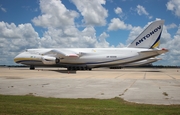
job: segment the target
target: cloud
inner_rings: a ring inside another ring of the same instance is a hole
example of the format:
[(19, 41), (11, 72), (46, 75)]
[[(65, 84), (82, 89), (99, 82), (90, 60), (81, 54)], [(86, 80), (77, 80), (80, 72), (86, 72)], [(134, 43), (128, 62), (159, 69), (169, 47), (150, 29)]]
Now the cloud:
[(119, 43), (117, 46), (117, 48), (123, 48), (127, 46), (122, 43)]
[(118, 18), (113, 18), (112, 20), (111, 18), (111, 23), (109, 24), (108, 29), (109, 31), (121, 29), (128, 30), (129, 30), (133, 27), (129, 24), (126, 24)]
[(143, 6), (139, 5), (138, 4), (136, 10), (139, 15), (144, 15), (148, 16), (149, 19), (152, 19), (154, 17), (149, 15), (149, 14)]
[(9, 24), (4, 22), (0, 22), (0, 48), (1, 46), (0, 55), (1, 53), (0, 60), (1, 60), (0, 62), (6, 64), (12, 64), (13, 62), (13, 58), (18, 54), (16, 53), (26, 49), (27, 48), (37, 48), (38, 46), (38, 41), (39, 39), (38, 34), (34, 29), (30, 23), (17, 25), (17, 26), (13, 23)]
[(178, 35), (180, 35), (180, 24), (176, 33)]
[(86, 1), (81, 1), (77, 0), (75, 1), (71, 1), (74, 3), (81, 13), (84, 19), (86, 25), (84, 29), (80, 30), (76, 27), (74, 19), (78, 18), (79, 14), (75, 11), (67, 9), (62, 3), (61, 1), (57, 0), (40, 0), (40, 9), (42, 13), (43, 14), (37, 17), (36, 17), (32, 20), (35, 25), (47, 28), (47, 31), (44, 32), (43, 36), (39, 41), (41, 47), (49, 48), (50, 47), (79, 47), (98, 47), (100, 46), (101, 43), (102, 47), (108, 47), (108, 45), (105, 39), (107, 37), (105, 33), (103, 33), (100, 37), (96, 37), (96, 31), (93, 26), (98, 26), (106, 24), (107, 10), (106, 11), (102, 5), (102, 4), (106, 4), (104, 0), (95, 1), (95, 0), (90, 2)]
[(78, 48), (83, 47), (95, 47), (96, 39), (96, 30), (92, 27), (87, 27), (83, 29), (85, 30), (80, 31), (76, 28), (74, 27), (63, 30), (59, 29), (51, 28), (47, 31), (45, 33), (42, 39), (41, 40), (41, 47), (68, 47), (72, 48), (74, 47)]
[[(47, 47), (45, 48), (54, 47), (84, 47), (100, 47), (99, 43), (103, 47), (108, 47), (108, 45), (105, 39), (105, 33), (102, 34), (100, 38), (96, 37), (96, 31), (93, 26), (97, 26), (106, 24), (107, 11), (102, 7), (102, 4), (106, 4), (104, 0), (98, 1), (90, 1), (92, 2), (84, 1), (79, 1), (77, 0), (72, 2), (77, 6), (77, 7), (81, 13), (84, 18), (86, 25), (84, 29), (80, 31), (77, 27), (76, 27), (74, 19), (80, 15), (75, 11), (67, 9), (59, 0), (41, 0), (40, 3), (40, 9), (42, 13), (43, 14), (37, 17), (36, 17), (32, 20), (35, 25), (47, 28), (47, 31), (44, 32), (43, 36), (39, 41), (41, 47)], [(86, 5), (86, 7), (83, 6)]]
[(171, 65), (180, 65), (179, 58), (180, 60), (180, 54), (179, 50), (180, 44), (179, 45), (180, 39), (180, 35), (177, 34), (175, 35), (171, 38), (166, 43), (162, 44), (162, 47), (169, 49), (169, 53), (166, 54), (163, 58), (164, 61), (165, 59), (166, 63), (166, 64)]
[(163, 29), (161, 36), (160, 42), (161, 46), (163, 44), (165, 44), (171, 40), (171, 35), (168, 31), (168, 29), (164, 24)]
[(122, 19), (126, 19), (127, 17), (123, 12), (121, 8), (119, 7), (118, 6), (115, 10), (114, 8), (114, 12)]
[(179, 58), (180, 60), (180, 54), (179, 50), (180, 44), (179, 45), (180, 41), (180, 33), (178, 32), (180, 27), (179, 25), (176, 35), (175, 33), (175, 35), (171, 35), (168, 31), (169, 28), (166, 25), (165, 27), (164, 25), (163, 30), (160, 43), (161, 43), (160, 47), (169, 49), (169, 52), (162, 56), (161, 57), (166, 63), (163, 64), (168, 65), (180, 65)]
[(136, 11), (137, 9), (137, 13), (140, 15), (149, 15), (149, 14), (145, 9), (143, 6), (139, 5), (138, 5)]
[(167, 29), (170, 29), (177, 28), (177, 25), (173, 23), (169, 25), (166, 25)]
[(106, 1), (104, 0), (91, 0), (90, 2), (86, 0), (72, 0), (74, 4), (75, 4), (77, 8), (80, 12), (83, 17), (83, 21), (86, 25), (97, 26), (102, 26), (106, 25), (106, 19), (108, 15), (108, 11), (101, 5), (105, 5)]
[(43, 27), (46, 28), (52, 27), (55, 28), (63, 28), (69, 26), (74, 26), (74, 19), (78, 17), (78, 13), (75, 11), (69, 10), (64, 6), (60, 0), (40, 0), (40, 9), (42, 13), (43, 14), (39, 16), (34, 18), (33, 20), (32, 18), (32, 22), (37, 26)]
[(1, 6), (3, 5), (0, 5), (0, 7), (1, 11), (6, 12), (8, 11), (6, 9)]
[(143, 30), (144, 29), (138, 26), (137, 27), (133, 27), (131, 30), (127, 40), (126, 41), (127, 44), (129, 44), (140, 34)]
[(109, 36), (107, 33), (103, 32), (99, 37), (99, 39), (98, 37), (99, 42), (96, 42), (96, 47), (102, 48), (106, 48), (110, 47), (108, 41), (107, 43), (106, 38), (110, 37)]
[(180, 1), (178, 0), (168, 0), (170, 1), (166, 4), (167, 10), (168, 10), (172, 11), (176, 16), (180, 17), (180, 6), (179, 8), (180, 4)]
[(39, 8), (31, 8), (31, 6), (23, 6), (21, 7), (28, 11), (34, 12), (38, 12)]
[(123, 12), (121, 8), (120, 7), (118, 7), (115, 9), (114, 10), (116, 14), (121, 14)]
[[(93, 12), (90, 13), (92, 14), (87, 14), (83, 15), (87, 23), (87, 26), (82, 30), (81, 31), (77, 28), (76, 28), (74, 19), (79, 15), (76, 11), (70, 10), (65, 7), (59, 0), (41, 0), (40, 3), (40, 9), (42, 13), (43, 14), (37, 17), (36, 17), (32, 20), (35, 25), (47, 28), (47, 31), (44, 32), (43, 36), (39, 41), (39, 46), (48, 48), (51, 47), (79, 47), (77, 48), (84, 47), (92, 47), (101, 46), (98, 44), (101, 44), (104, 48), (103, 43), (107, 44), (106, 43), (105, 41), (98, 41), (98, 39), (96, 36), (96, 31), (93, 26), (94, 26), (94, 24), (100, 25), (105, 23), (101, 20), (101, 11), (107, 11), (100, 5), (106, 3), (100, 0), (98, 5), (95, 1), (93, 2), (87, 2), (91, 4), (89, 4), (88, 10), (92, 8), (94, 11), (94, 14)], [(82, 5), (78, 3), (87, 4), (86, 2), (74, 1), (79, 7)], [(95, 17), (88, 19), (89, 15), (90, 17), (96, 13), (98, 21)], [(99, 14), (98, 15), (98, 9), (99, 10)], [(97, 9), (97, 12), (95, 12), (95, 9), (96, 11)], [(101, 21), (103, 22), (99, 22), (99, 21)]]

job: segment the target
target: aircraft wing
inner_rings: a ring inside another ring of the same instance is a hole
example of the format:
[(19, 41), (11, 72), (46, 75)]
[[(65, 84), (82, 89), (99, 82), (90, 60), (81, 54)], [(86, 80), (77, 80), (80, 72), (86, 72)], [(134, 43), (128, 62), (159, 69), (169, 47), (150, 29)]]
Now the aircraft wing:
[(68, 50), (68, 51), (52, 50), (48, 51), (50, 52), (45, 53), (45, 55), (56, 56), (54, 57), (60, 58), (73, 57), (79, 58), (81, 54), (82, 53), (78, 53), (71, 51)]

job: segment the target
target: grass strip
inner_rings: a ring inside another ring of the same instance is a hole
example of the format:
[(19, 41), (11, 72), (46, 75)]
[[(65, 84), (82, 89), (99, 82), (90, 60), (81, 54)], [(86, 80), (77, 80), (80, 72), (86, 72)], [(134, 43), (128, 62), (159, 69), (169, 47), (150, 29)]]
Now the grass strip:
[(36, 115), (34, 114), (42, 115), (46, 114), (69, 115), (180, 115), (180, 105), (156, 105), (138, 104), (127, 102), (119, 98), (107, 99), (72, 99), (52, 98), (47, 98), (31, 96), (30, 95), (24, 96), (16, 96), (4, 95), (0, 95), (0, 115), (13, 115), (11, 114), (20, 115), (18, 114), (27, 115)]

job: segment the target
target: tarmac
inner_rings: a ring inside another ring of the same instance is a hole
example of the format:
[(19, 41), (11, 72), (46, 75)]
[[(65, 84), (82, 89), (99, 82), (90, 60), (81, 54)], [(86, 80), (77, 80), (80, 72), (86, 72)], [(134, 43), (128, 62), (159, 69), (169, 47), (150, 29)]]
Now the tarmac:
[(118, 69), (104, 69), (106, 68), (98, 69), (94, 69), (91, 71), (68, 71), (64, 69), (60, 68), (37, 68), (34, 70), (29, 70), (29, 68), (0, 68), (0, 94), (7, 95), (31, 95), (44, 97), (65, 98), (89, 98), (106, 99), (110, 99), (116, 97), (118, 97), (130, 102), (149, 104), (165, 105), (180, 104), (180, 69), (160, 69), (156, 68), (136, 69), (132, 68)]

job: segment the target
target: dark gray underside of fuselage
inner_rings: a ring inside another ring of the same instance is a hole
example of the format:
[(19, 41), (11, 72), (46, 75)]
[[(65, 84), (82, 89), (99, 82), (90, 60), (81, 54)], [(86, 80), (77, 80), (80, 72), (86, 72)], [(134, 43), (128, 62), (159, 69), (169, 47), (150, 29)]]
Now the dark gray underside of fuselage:
[(76, 64), (62, 63), (61, 62), (56, 64), (47, 65), (45, 64), (41, 61), (33, 61), (35, 60), (31, 61), (27, 60), (29, 61), (23, 61), (19, 62), (19, 63), (30, 66), (41, 67), (66, 67), (64, 68), (73, 67), (85, 67), (92, 68), (105, 67), (113, 66), (110, 64), (101, 64), (103, 65), (99, 64), (94, 64), (96, 63), (92, 64), (85, 64), (87, 63), (80, 64), (82, 63), (78, 64), (76, 62)]

